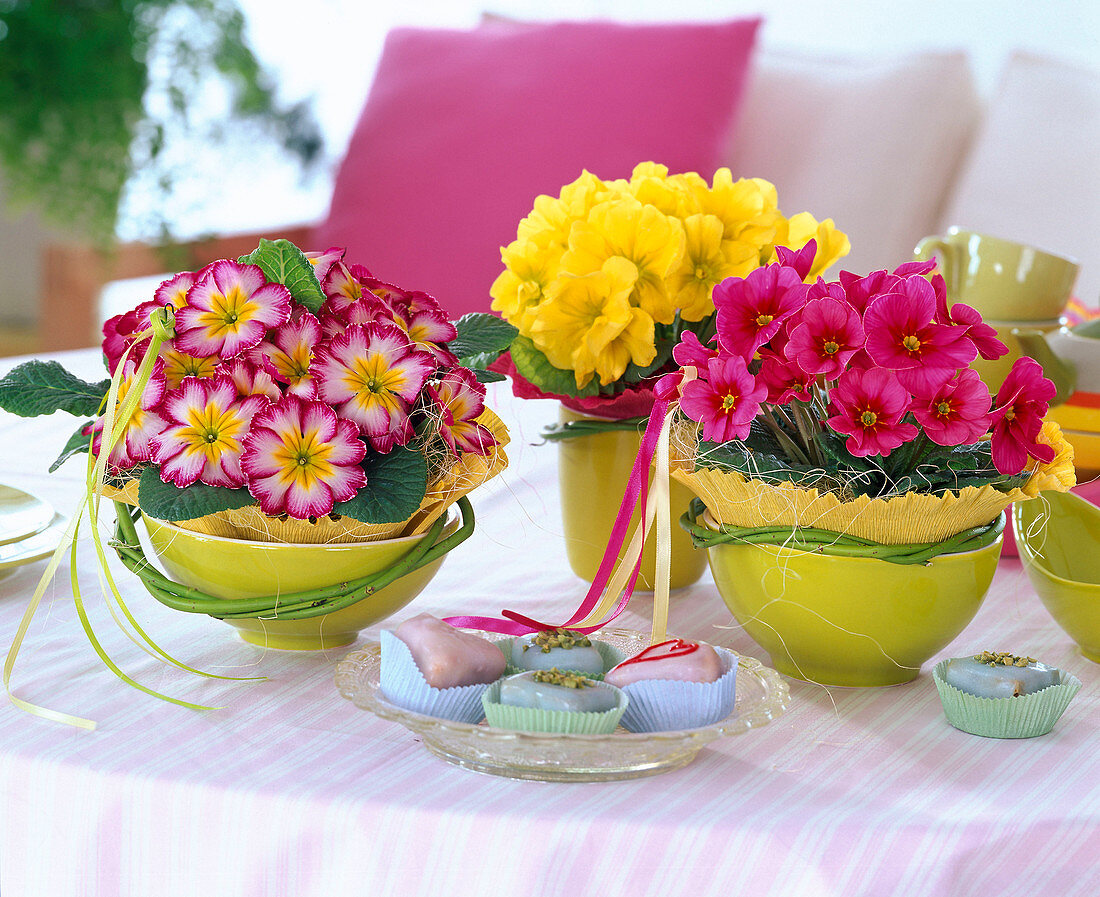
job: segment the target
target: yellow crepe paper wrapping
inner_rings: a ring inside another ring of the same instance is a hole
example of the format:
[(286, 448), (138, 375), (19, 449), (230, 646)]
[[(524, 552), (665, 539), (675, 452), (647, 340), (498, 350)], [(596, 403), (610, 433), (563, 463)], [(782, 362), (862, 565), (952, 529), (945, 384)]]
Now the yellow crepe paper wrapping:
[(1033, 498), (1042, 490), (1068, 491), (1075, 483), (1072, 446), (1064, 439), (1057, 424), (1045, 422), (1038, 441), (1055, 446), (1056, 456), (1048, 465), (1028, 460), (1032, 475), (1022, 488), (1003, 493), (990, 486), (968, 487), (938, 495), (912, 492), (886, 499), (861, 496), (845, 502), (831, 493), (787, 483), (776, 484), (745, 478), (740, 473), (706, 468), (692, 471), (693, 458), (685, 452), (683, 439), (679, 441), (680, 452), (671, 460), (671, 475), (694, 492), (702, 500), (716, 522), (744, 527), (769, 526), (813, 527), (864, 538), (888, 545), (937, 542), (968, 529), (990, 523), (1011, 503)]
[[(461, 497), (491, 479), (507, 466), (508, 460), (504, 448), (510, 439), (506, 427), (493, 411), (486, 407), (477, 420), (491, 431), (499, 442), (485, 456), (466, 452), (430, 484), (418, 510), (404, 521), (384, 524), (367, 524), (349, 517), (325, 518), (315, 521), (273, 517), (263, 514), (257, 505), (223, 511), (193, 520), (175, 522), (180, 528), (203, 534), (234, 539), (279, 543), (331, 544), (378, 541), (399, 536), (415, 535), (424, 532)], [(106, 486), (100, 490), (105, 497), (137, 506), (137, 481), (132, 481), (121, 488)]]

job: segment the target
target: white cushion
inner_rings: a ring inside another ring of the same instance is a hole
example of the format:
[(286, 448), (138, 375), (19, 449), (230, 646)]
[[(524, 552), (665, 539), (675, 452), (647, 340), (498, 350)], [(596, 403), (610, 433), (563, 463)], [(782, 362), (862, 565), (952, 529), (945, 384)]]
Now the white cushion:
[(1082, 265), (1075, 292), (1088, 306), (1096, 306), (1100, 288), (1100, 72), (1017, 51), (1009, 59), (983, 125), (962, 172), (954, 197), (939, 223), (938, 233), (951, 224), (1024, 243), (1076, 258)]
[(862, 273), (911, 260), (914, 243), (934, 230), (979, 115), (979, 105), (968, 60), (963, 52), (931, 52), (882, 58), (848, 59), (764, 48), (758, 52), (730, 159), (735, 176), (762, 177), (777, 185), (780, 209), (787, 215), (807, 210), (819, 219), (830, 218), (851, 238), (852, 253), (827, 273), (833, 279), (840, 268)]

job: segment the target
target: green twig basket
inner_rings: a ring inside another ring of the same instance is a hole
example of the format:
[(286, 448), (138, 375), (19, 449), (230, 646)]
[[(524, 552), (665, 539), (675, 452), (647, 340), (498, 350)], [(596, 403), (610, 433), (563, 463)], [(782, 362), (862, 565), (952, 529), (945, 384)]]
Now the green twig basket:
[(301, 621), (336, 613), (369, 598), (400, 579), (437, 561), (472, 534), (475, 523), (472, 506), (465, 496), (456, 501), (461, 517), (461, 525), (449, 535), (442, 535), (447, 526), (447, 515), (441, 515), (424, 537), (413, 543), (408, 551), (384, 568), (360, 577), (309, 590), (243, 598), (220, 598), (199, 589), (176, 582), (151, 564), (142, 548), (135, 524), (141, 510), (115, 501), (117, 521), (114, 537), (110, 544), (126, 567), (139, 577), (151, 595), (163, 604), (177, 611), (205, 614), (228, 622), (253, 619), (276, 622)]
[(989, 524), (970, 528), (937, 542), (902, 544), (884, 544), (865, 538), (812, 527), (771, 526), (763, 527), (740, 527), (728, 524), (722, 525), (716, 530), (698, 524), (698, 518), (707, 510), (702, 500), (695, 498), (679, 521), (681, 527), (688, 532), (695, 548), (708, 548), (727, 543), (743, 543), (778, 546), (833, 556), (874, 558), (896, 564), (926, 564), (938, 555), (977, 550), (993, 543), (1002, 533), (1007, 519), (1002, 512)]

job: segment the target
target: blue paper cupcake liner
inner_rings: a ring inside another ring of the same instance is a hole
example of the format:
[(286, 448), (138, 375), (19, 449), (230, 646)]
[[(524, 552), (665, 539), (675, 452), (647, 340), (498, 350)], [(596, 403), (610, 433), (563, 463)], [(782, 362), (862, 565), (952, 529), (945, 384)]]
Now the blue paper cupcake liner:
[(394, 704), (409, 710), (431, 716), (454, 721), (475, 724), (481, 721), (484, 716), (481, 700), (482, 695), (488, 687), (488, 683), (440, 689), (430, 686), (417, 666), (407, 645), (389, 630), (382, 630), (381, 635), (380, 687), (386, 698)]

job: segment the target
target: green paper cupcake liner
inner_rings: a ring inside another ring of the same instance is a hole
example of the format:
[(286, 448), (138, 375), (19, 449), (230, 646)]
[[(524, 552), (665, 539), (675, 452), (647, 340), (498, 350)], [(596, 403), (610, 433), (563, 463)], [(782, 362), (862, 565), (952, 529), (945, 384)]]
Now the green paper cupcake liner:
[[(626, 658), (625, 654), (608, 643), (593, 639), (592, 644), (600, 654), (603, 660), (605, 673)], [(511, 650), (514, 643), (512, 639), (507, 639), (497, 645), (505, 655), (506, 663), (506, 675), (529, 671), (529, 668), (515, 666), (511, 660)], [(603, 680), (604, 674), (595, 675), (583, 670), (574, 670), (561, 666), (556, 667), (562, 672), (571, 673), (577, 673), (599, 681)]]
[[(610, 734), (615, 730), (629, 703), (628, 697), (618, 689), (619, 705), (610, 710), (601, 712), (577, 712), (520, 707), (500, 703), (501, 679), (490, 685), (482, 696), (482, 703), (488, 724), (493, 727), (520, 731), (568, 734)], [(614, 688), (601, 683), (595, 687), (604, 688)]]
[(1081, 687), (1081, 682), (1077, 677), (1059, 670), (1061, 682), (1031, 694), (1004, 698), (989, 698), (972, 695), (953, 686), (944, 679), (947, 660), (937, 663), (933, 670), (933, 678), (941, 699), (947, 720), (954, 727), (970, 734), (994, 738), (1029, 738), (1048, 734)]

